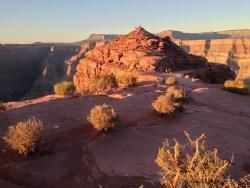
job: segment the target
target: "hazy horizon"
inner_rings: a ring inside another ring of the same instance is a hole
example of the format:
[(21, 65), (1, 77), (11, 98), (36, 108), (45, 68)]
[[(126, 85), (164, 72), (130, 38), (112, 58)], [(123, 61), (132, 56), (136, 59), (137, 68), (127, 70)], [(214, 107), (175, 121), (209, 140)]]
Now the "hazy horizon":
[(250, 29), (250, 24), (249, 20), (250, 14), (249, 9), (250, 5), (250, 1), (246, 0), (222, 0), (218, 1), (214, 0), (209, 1), (193, 0), (187, 1), (179, 0), (175, 1), (165, 0), (158, 0), (154, 1), (140, 0), (135, 1), (129, 0), (125, 1), (117, 0), (108, 0), (101, 2), (97, 0), (87, 1), (74, 0), (69, 2), (65, 0), (55, 0), (52, 2), (48, 0), (39, 1), (31, 0), (22, 1), (14, 0), (7, 0), (9, 1), (0, 0), (0, 21), (1, 25), (0, 32), (0, 44), (10, 43), (21, 44), (37, 42), (73, 42), (86, 39), (91, 33), (104, 34), (125, 34), (132, 30), (137, 26), (141, 25), (149, 31), (153, 33), (160, 32), (166, 30), (175, 30), (192, 33), (199, 32), (219, 31), (239, 29)]

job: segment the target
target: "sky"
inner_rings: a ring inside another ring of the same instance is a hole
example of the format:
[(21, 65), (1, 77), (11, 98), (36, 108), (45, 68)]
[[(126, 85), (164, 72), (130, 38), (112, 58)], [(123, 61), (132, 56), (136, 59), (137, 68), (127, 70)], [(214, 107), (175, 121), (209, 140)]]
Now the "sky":
[(0, 43), (21, 43), (44, 42), (73, 42), (85, 39), (92, 33), (121, 34), (127, 33), (140, 25), (150, 32), (154, 33), (169, 29), (190, 32), (219, 31), (224, 30), (250, 28), (250, 0), (0, 0)]

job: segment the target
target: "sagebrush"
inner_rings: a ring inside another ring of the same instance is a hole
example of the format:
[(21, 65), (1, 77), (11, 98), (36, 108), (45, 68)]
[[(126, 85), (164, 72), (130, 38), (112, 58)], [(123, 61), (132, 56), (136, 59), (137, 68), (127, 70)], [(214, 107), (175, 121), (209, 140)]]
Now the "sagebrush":
[(75, 87), (73, 82), (71, 81), (65, 81), (58, 83), (54, 85), (54, 90), (55, 94), (63, 96), (71, 96), (73, 95), (75, 91)]
[(224, 84), (224, 89), (231, 92), (236, 93), (243, 95), (247, 95), (249, 91), (249, 89), (247, 83), (243, 80), (227, 80)]
[(162, 115), (169, 115), (182, 108), (182, 104), (178, 103), (176, 103), (169, 97), (165, 95), (161, 95), (157, 97), (157, 98), (152, 104), (153, 109), (159, 114)]
[[(187, 140), (187, 144), (182, 144), (174, 139), (172, 144), (170, 144), (169, 140), (164, 141), (161, 148), (160, 147), (157, 156), (155, 160), (156, 164), (160, 167), (161, 171), (161, 177), (160, 182), (167, 188), (239, 188), (241, 185), (232, 179), (230, 179), (228, 171), (231, 162), (221, 159), (217, 149), (210, 150), (205, 143), (205, 136), (204, 134), (197, 138), (193, 140), (188, 133), (185, 133)], [(246, 186), (250, 182), (248, 177), (241, 180), (242, 186)]]
[(166, 78), (165, 83), (167, 85), (171, 86), (176, 84), (177, 82), (176, 77), (174, 76), (170, 76)]
[(99, 75), (91, 79), (88, 89), (91, 92), (101, 92), (106, 90), (109, 89), (117, 87), (118, 85), (116, 78), (114, 74), (106, 74), (102, 75)]
[(126, 88), (131, 87), (135, 87), (137, 84), (137, 77), (131, 73), (119, 73), (115, 75), (117, 76), (116, 77), (119, 87), (124, 87)]
[(87, 119), (97, 131), (103, 131), (105, 132), (116, 127), (114, 126), (117, 126), (119, 121), (119, 116), (117, 111), (111, 106), (106, 104), (101, 104), (103, 105), (97, 105), (91, 109)]
[(43, 126), (42, 122), (34, 117), (32, 118), (31, 118), (26, 121), (17, 123), (18, 124), (9, 127), (7, 134), (3, 138), (6, 143), (14, 150), (18, 152), (18, 153), (26, 156), (26, 155), (35, 151), (39, 144), (41, 138), (41, 134), (43, 127)]
[(166, 95), (166, 96), (170, 97), (173, 101), (178, 102), (183, 102), (185, 101), (187, 97), (186, 93), (184, 89), (175, 87), (176, 86), (170, 86), (172, 87), (168, 88)]

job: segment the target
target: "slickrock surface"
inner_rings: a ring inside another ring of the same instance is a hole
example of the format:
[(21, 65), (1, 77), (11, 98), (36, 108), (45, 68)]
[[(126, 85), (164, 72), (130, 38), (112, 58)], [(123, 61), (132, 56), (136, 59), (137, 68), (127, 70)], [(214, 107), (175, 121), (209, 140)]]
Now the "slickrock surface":
[[(152, 101), (159, 95), (165, 92), (167, 87), (156, 82), (156, 76), (164, 76), (159, 74), (150, 77), (144, 76), (138, 87), (125, 89), (115, 89), (102, 96), (88, 96), (68, 98), (64, 98), (52, 95), (37, 99), (26, 101), (7, 103), (7, 111), (0, 113), (0, 136), (2, 137), (10, 125), (19, 121), (25, 120), (31, 116), (35, 116), (43, 121), (44, 125), (43, 139), (38, 152), (26, 158), (19, 157), (7, 148), (1, 138), (0, 143), (0, 186), (4, 188), (12, 187), (29, 188), (94, 188), (98, 187), (111, 188), (139, 187), (143, 185), (147, 188), (160, 188), (158, 181), (159, 176), (158, 169), (154, 161), (158, 149), (165, 138), (171, 139), (175, 138), (184, 143), (184, 130), (188, 131), (194, 138), (205, 132), (208, 146), (218, 148), (220, 155), (229, 160), (234, 153), (235, 160), (230, 170), (232, 177), (236, 178), (250, 173), (250, 165), (249, 161), (250, 155), (250, 100), (249, 96), (241, 96), (221, 90), (221, 85), (210, 85), (199, 82), (193, 82), (189, 79), (177, 77), (178, 85), (188, 91), (189, 98), (184, 111), (168, 118), (163, 118), (154, 113), (151, 106)], [(122, 122), (117, 129), (108, 134), (98, 134), (86, 120), (87, 115), (92, 106), (104, 103), (110, 104), (118, 110)]]
[(206, 66), (205, 65), (207, 61), (203, 58), (188, 54), (169, 39), (162, 39), (159, 37), (148, 32), (143, 28), (139, 27), (134, 30), (127, 35), (121, 37), (105, 45), (96, 48), (86, 53), (84, 58), (80, 60), (80, 63), (77, 67), (77, 72), (73, 79), (78, 91), (80, 91), (88, 84), (87, 80), (96, 75), (103, 73), (108, 73), (120, 71), (124, 70), (127, 71), (131, 71), (154, 72), (154, 71), (165, 72), (167, 69), (171, 71), (179, 70), (192, 69)]

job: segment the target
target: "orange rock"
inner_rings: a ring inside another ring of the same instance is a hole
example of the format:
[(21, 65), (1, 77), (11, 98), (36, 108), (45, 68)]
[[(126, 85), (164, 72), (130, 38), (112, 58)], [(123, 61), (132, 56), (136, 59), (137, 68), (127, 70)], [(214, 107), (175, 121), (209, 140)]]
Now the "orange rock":
[(74, 81), (78, 92), (80, 92), (82, 88), (86, 86), (90, 77), (103, 73), (115, 73), (121, 70), (151, 72), (159, 71), (164, 73), (167, 68), (170, 68), (172, 70), (192, 69), (197, 67), (204, 67), (207, 61), (203, 58), (199, 58), (195, 56), (190, 56), (183, 50), (174, 43), (168, 38), (163, 39), (148, 32), (142, 27), (138, 27), (127, 35), (123, 36), (104, 45), (96, 47), (96, 48), (86, 53), (85, 58), (81, 59), (79, 66), (78, 64), (77, 72), (74, 78)]

